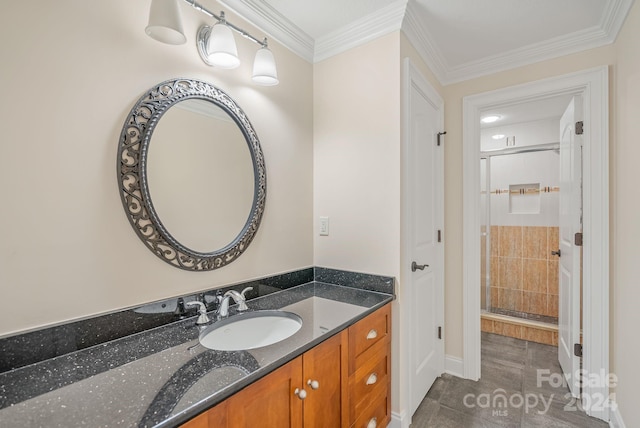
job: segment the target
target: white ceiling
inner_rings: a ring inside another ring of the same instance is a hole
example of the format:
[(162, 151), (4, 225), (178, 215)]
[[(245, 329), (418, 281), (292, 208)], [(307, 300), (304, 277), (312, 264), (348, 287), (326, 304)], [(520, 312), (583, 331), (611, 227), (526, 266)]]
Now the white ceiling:
[(568, 95), (561, 95), (532, 101), (494, 108), (488, 108), (481, 112), (481, 117), (493, 115), (497, 115), (501, 117), (499, 121), (489, 124), (485, 124), (481, 123), (481, 128), (486, 128), (501, 127), (507, 125), (549, 119), (560, 119), (574, 95), (570, 94)]
[(218, 0), (225, 6), (246, 18), (269, 35), (309, 61), (317, 62), (390, 32), (401, 29), (420, 53), (442, 84), (448, 84), (612, 43), (615, 39), (634, 0)]

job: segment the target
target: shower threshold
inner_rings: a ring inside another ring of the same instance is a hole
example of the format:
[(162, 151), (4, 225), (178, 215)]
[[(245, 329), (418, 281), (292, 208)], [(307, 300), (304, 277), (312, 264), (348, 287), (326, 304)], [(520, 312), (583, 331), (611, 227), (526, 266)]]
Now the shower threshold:
[(558, 325), (558, 318), (556, 317), (534, 314), (518, 311), (510, 310), (499, 308), (491, 308), (488, 312), (496, 314), (509, 316), (528, 320), (546, 323)]

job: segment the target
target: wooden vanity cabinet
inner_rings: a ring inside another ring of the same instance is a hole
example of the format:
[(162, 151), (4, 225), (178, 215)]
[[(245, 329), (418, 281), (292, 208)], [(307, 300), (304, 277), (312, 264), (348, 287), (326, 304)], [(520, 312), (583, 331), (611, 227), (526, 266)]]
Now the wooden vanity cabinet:
[(345, 330), (303, 354), (303, 386), (308, 395), (303, 402), (303, 428), (327, 428), (346, 427), (348, 419), (347, 408), (347, 401), (348, 396), (347, 383), (343, 381), (348, 376), (348, 335)]
[(382, 308), (358, 322), (349, 328), (349, 375), (348, 379), (349, 389), (349, 426), (356, 428), (367, 428), (386, 427), (391, 419), (391, 404), (390, 400), (391, 384), (391, 366), (390, 362), (391, 350), (391, 305), (387, 304)]
[(226, 400), (184, 424), (181, 428), (253, 428), (257, 427), (298, 428), (361, 428), (386, 427), (390, 420), (390, 304), (382, 308), (345, 330), (337, 334), (266, 376), (243, 389)]
[(216, 406), (184, 424), (181, 428), (253, 428), (257, 427), (324, 428), (333, 428), (347, 426), (346, 400), (347, 394), (346, 378), (348, 369), (348, 332), (342, 331), (261, 379), (253, 383)]

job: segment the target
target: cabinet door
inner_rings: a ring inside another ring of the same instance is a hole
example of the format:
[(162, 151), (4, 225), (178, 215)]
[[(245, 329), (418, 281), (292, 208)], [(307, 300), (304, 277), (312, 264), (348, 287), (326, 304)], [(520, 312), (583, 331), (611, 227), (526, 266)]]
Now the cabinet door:
[(224, 401), (216, 406), (201, 414), (180, 426), (180, 428), (227, 428), (227, 418), (228, 402)]
[(276, 427), (281, 428), (298, 428), (302, 426), (302, 409), (303, 401), (295, 395), (294, 391), (302, 386), (302, 356), (292, 361), (237, 393), (228, 399), (227, 427), (234, 428)]
[(347, 332), (343, 331), (303, 354), (303, 386), (307, 393), (307, 397), (304, 401), (304, 428), (334, 428), (348, 426), (347, 397), (348, 359)]

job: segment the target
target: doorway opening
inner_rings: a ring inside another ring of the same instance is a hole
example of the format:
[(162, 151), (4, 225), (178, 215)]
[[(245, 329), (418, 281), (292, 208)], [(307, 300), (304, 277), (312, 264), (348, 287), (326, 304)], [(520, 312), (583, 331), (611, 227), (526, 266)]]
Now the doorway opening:
[[(480, 378), (481, 346), (481, 258), (480, 213), (481, 209), (480, 166), (481, 116), (491, 109), (505, 107), (562, 96), (579, 96), (585, 104), (577, 110), (582, 116), (584, 134), (582, 135), (583, 175), (582, 203), (583, 253), (582, 344), (583, 363), (581, 376), (608, 376), (609, 370), (609, 230), (608, 99), (608, 68), (604, 66), (592, 69), (465, 97), (463, 103), (463, 371), (464, 378), (476, 380)], [(588, 382), (583, 384), (582, 397), (594, 402), (597, 397), (609, 397), (609, 388), (607, 382)], [(587, 408), (587, 414), (603, 420), (609, 420), (610, 402), (606, 399)], [(581, 345), (572, 341), (569, 345), (573, 354), (573, 348)], [(572, 325), (580, 322), (580, 315), (576, 315)]]
[(564, 95), (491, 110), (482, 117), (493, 116), (494, 122), (481, 124), (480, 160), (480, 226), (481, 240), (480, 247), (481, 331), (554, 346), (558, 346), (559, 261), (560, 119), (572, 97)]

